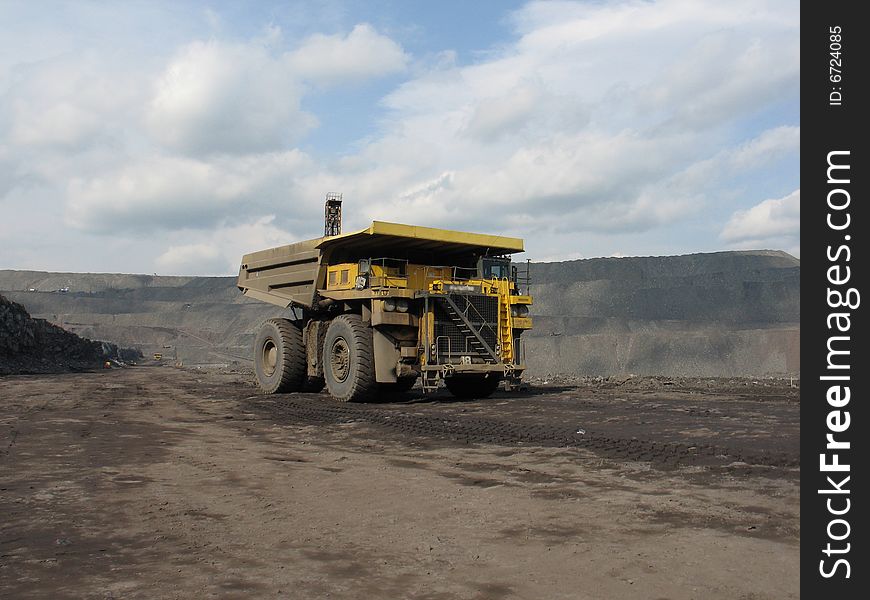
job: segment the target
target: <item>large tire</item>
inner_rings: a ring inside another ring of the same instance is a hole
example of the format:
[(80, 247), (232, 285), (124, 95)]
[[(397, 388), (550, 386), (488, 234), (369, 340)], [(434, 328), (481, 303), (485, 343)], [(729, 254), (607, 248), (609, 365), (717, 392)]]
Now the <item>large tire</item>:
[(254, 370), (258, 386), (267, 394), (301, 391), (306, 379), (306, 358), (302, 340), (302, 331), (286, 319), (269, 319), (263, 323), (255, 338), (254, 347)]
[(363, 324), (360, 315), (345, 314), (337, 317), (330, 323), (324, 340), (323, 355), (324, 377), (328, 391), (336, 400), (348, 402), (362, 402), (372, 400), (376, 395), (378, 388), (375, 378), (373, 347), (373, 334), (371, 328)]
[(444, 379), (445, 384), (450, 393), (457, 398), (470, 399), (489, 397), (497, 388), (501, 380), (501, 376), (491, 375), (487, 377), (481, 376), (470, 376), (456, 375)]

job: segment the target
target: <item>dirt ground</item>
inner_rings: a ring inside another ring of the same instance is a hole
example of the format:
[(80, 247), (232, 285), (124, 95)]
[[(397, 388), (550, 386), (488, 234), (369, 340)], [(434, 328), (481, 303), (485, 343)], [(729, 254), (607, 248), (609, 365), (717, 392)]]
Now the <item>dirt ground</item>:
[(399, 403), (342, 406), (321, 395), (259, 396), (243, 375), (207, 373), (161, 366), (100, 372), (0, 378), (0, 598), (198, 598), (573, 599), (779, 599), (799, 596), (799, 390), (784, 382), (644, 379), (537, 385), (525, 392), (499, 393), (485, 401), (457, 402), (443, 392), (431, 398), (416, 394)]

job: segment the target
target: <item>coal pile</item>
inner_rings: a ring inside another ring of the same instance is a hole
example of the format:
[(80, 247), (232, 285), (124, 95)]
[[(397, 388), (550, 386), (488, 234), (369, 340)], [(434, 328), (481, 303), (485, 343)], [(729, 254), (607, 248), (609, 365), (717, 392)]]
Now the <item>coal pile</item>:
[(107, 361), (116, 364), (135, 361), (141, 358), (141, 353), (134, 349), (123, 349), (114, 344), (82, 338), (42, 319), (33, 319), (23, 306), (0, 295), (0, 375), (36, 373), (49, 373), (92, 369), (100, 367)]

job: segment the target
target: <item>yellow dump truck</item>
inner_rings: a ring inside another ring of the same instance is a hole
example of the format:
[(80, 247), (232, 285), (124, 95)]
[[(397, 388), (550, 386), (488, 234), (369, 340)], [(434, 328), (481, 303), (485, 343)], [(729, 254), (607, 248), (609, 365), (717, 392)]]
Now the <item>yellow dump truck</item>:
[(254, 339), (254, 366), (257, 382), (265, 393), (323, 390), (324, 385), (337, 401), (365, 401), (405, 392), (420, 378), (424, 393), (435, 390), (441, 381), (453, 395), (466, 398), (488, 397), (503, 380), (507, 386), (517, 385), (526, 366), (521, 334), (533, 325), (528, 311), (533, 299), (521, 292), (509, 255), (524, 251), (521, 239), (375, 221), (362, 231), (319, 238), (247, 254), (242, 260), (237, 286), (247, 296), (286, 308), (290, 317), (265, 321)]

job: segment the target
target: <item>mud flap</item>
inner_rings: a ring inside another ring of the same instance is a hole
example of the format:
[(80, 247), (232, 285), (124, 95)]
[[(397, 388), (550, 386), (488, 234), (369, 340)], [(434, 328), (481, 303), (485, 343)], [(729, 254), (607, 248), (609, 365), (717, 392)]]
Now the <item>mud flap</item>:
[(308, 322), (304, 330), (304, 341), (306, 352), (307, 374), (310, 377), (323, 377), (322, 350), (325, 337), (329, 322), (325, 321), (315, 321), (313, 320)]
[(375, 374), (377, 383), (393, 383), (397, 382), (396, 364), (401, 360), (401, 352), (396, 348), (392, 339), (379, 331), (377, 328), (373, 328), (373, 346), (375, 366)]

